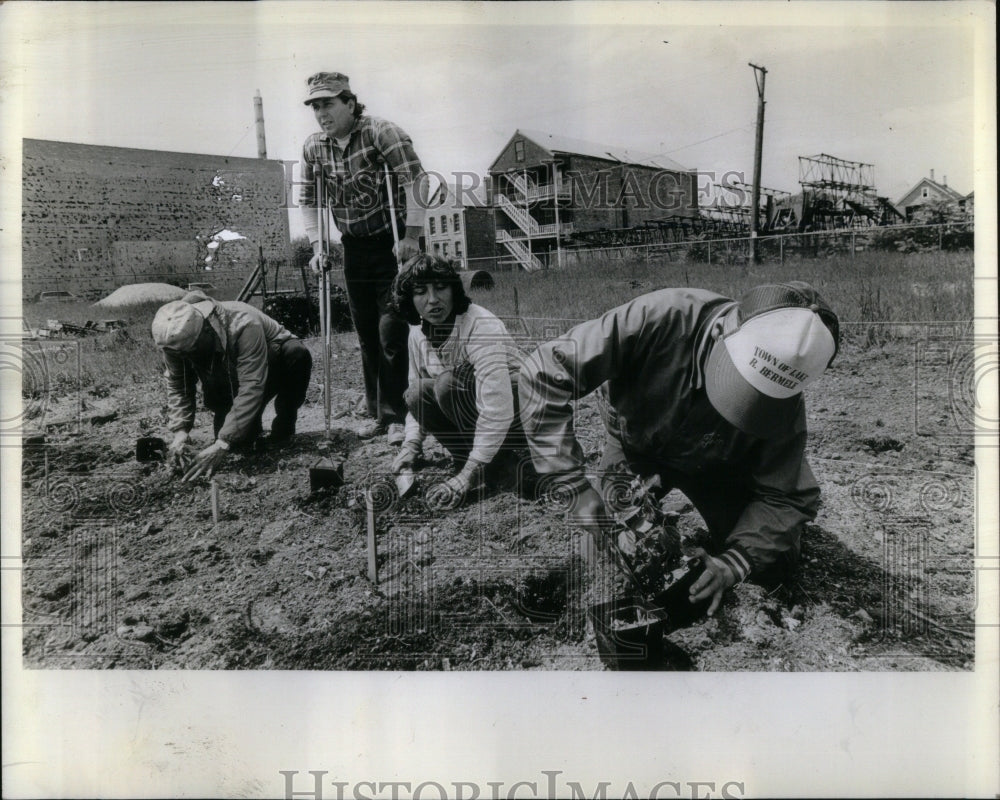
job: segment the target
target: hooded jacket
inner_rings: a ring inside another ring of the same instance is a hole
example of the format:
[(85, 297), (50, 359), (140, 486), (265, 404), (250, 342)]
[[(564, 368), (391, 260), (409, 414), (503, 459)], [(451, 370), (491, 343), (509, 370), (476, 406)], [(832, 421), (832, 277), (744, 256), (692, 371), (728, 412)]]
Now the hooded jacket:
[(215, 350), (210, 357), (200, 358), (163, 351), (168, 399), (169, 429), (174, 432), (192, 430), (196, 405), (196, 382), (200, 380), (206, 398), (231, 398), (233, 404), (217, 437), (228, 443), (237, 442), (248, 435), (264, 404), (269, 362), (277, 357), (282, 343), (296, 337), (277, 322), (252, 306), (238, 301), (217, 301), (197, 291), (186, 295), (181, 301), (197, 305), (216, 334)]

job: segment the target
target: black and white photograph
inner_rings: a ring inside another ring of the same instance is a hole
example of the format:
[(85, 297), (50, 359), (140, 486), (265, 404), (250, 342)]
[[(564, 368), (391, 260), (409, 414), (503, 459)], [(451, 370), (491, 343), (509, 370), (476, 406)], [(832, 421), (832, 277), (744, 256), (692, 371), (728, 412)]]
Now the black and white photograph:
[(996, 796), (998, 791), (998, 403), (995, 6), (981, 2), (97, 3), (15, 3), (0, 6), (3, 202), (0, 457), (3, 480), (4, 796), (17, 797), (519, 797)]

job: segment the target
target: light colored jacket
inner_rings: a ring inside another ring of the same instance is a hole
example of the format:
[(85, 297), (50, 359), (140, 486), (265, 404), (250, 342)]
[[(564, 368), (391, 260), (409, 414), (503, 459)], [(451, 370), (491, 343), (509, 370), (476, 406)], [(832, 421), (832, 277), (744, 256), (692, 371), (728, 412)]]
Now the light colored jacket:
[(578, 486), (586, 484), (583, 454), (574, 434), (571, 402), (600, 388), (606, 401), (602, 413), (608, 432), (619, 439), (628, 458), (655, 468), (670, 469), (695, 477), (725, 471), (753, 485), (753, 495), (727, 539), (727, 546), (738, 549), (756, 567), (768, 566), (785, 556), (796, 557), (802, 524), (816, 517), (820, 491), (804, 456), (806, 433), (804, 404), (783, 438), (760, 440), (736, 430), (711, 408), (703, 387), (702, 368), (709, 348), (708, 325), (733, 301), (719, 295), (699, 289), (667, 289), (643, 295), (540, 346), (523, 364), (518, 383), (521, 418), (538, 473), (561, 475), (566, 482)]
[[(487, 465), (500, 450), (515, 416), (510, 372), (516, 372), (519, 362), (515, 343), (501, 320), (481, 306), (471, 302), (467, 311), (456, 316), (451, 334), (439, 349), (435, 349), (419, 326), (411, 326), (408, 340), (409, 362), (409, 380), (411, 384), (422, 378), (436, 378), (446, 370), (467, 362), (475, 369), (476, 402), (478, 414), (470, 460)], [(426, 434), (412, 414), (407, 413), (404, 446), (418, 448)]]
[(277, 356), (282, 343), (295, 337), (280, 324), (254, 307), (238, 301), (215, 301), (200, 292), (191, 292), (181, 300), (194, 304), (210, 300), (213, 308), (206, 318), (218, 338), (216, 351), (209, 360), (199, 360), (164, 351), (169, 415), (169, 430), (174, 431), (191, 431), (196, 408), (196, 383), (200, 379), (205, 396), (232, 397), (232, 406), (217, 437), (229, 443), (238, 441), (247, 435), (255, 418), (263, 406), (269, 361)]

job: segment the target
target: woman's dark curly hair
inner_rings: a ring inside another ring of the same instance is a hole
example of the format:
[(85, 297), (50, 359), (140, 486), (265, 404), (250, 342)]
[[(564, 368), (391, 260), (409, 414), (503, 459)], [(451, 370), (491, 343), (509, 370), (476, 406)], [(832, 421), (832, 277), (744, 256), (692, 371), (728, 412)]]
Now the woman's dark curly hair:
[(460, 276), (450, 262), (437, 256), (421, 254), (409, 260), (394, 280), (392, 290), (394, 306), (399, 314), (411, 325), (418, 325), (422, 321), (413, 303), (413, 291), (415, 286), (433, 283), (440, 283), (452, 288), (453, 309), (455, 314), (462, 314), (467, 311), (471, 301), (467, 295)]

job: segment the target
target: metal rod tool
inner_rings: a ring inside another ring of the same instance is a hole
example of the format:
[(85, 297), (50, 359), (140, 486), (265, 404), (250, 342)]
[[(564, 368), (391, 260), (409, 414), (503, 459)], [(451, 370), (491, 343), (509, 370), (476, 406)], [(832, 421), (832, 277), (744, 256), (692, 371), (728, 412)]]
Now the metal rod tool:
[(387, 162), (384, 162), (384, 169), (386, 177), (386, 182), (387, 194), (390, 212), (390, 225), (392, 232), (395, 245), (395, 250), (397, 261), (397, 270), (401, 270), (402, 264), (399, 258), (399, 244), (400, 242), (395, 209), (395, 191), (392, 179), (392, 173)]
[(365, 501), (367, 529), (367, 556), (368, 578), (374, 585), (378, 586), (377, 545), (374, 499), (370, 490), (365, 492)]
[(325, 188), (324, 172), (321, 165), (316, 176), (316, 198), (321, 257), (319, 311), (322, 342), (324, 423), (326, 437), (330, 438), (331, 420), (331, 386), (330, 359), (332, 342), (330, 320), (329, 261), (328, 215), (327, 200)]
[(210, 481), (210, 493), (211, 511), (214, 525), (218, 525), (220, 513), (219, 510), (219, 492), (217, 480), (213, 477)]

